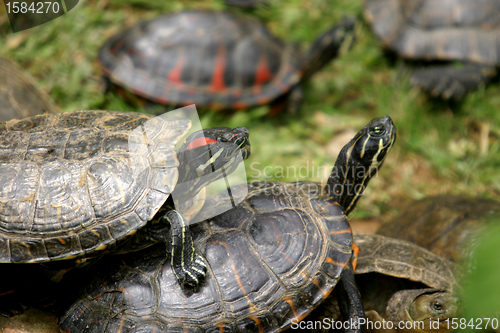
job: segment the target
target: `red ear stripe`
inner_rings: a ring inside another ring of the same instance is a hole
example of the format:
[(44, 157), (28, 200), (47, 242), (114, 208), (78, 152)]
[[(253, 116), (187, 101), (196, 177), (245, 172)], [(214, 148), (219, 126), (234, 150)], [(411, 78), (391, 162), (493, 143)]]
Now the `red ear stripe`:
[(206, 137), (202, 137), (196, 139), (188, 145), (187, 150), (192, 149), (194, 149), (203, 146), (216, 143), (218, 141)]

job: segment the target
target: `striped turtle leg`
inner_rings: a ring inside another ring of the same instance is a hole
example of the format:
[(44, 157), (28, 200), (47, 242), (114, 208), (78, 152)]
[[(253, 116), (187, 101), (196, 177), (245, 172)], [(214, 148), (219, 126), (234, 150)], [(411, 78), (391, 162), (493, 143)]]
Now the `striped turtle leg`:
[(161, 222), (166, 222), (170, 224), (170, 230), (167, 236), (168, 238), (165, 243), (170, 244), (171, 266), (180, 284), (183, 285), (187, 284), (191, 286), (196, 290), (198, 286), (205, 276), (207, 268), (202, 256), (198, 254), (194, 246), (193, 240), (186, 220), (181, 214), (174, 210), (170, 210), (161, 218)]

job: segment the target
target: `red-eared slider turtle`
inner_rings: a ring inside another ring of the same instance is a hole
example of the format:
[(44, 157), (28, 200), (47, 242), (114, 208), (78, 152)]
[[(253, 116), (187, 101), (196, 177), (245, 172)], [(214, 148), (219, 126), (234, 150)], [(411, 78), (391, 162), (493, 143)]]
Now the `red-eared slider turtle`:
[[(365, 329), (372, 332), (451, 332), (451, 320), (459, 315), (459, 305), (457, 296), (458, 286), (455, 275), (456, 271), (454, 264), (418, 245), (402, 240), (377, 235), (357, 234), (354, 238), (354, 243), (360, 248), (355, 273), (355, 279), (362, 296), (367, 322)], [(335, 302), (326, 302), (316, 309), (307, 319), (311, 323), (322, 322), (324, 330), (328, 328), (328, 324), (335, 328), (334, 320), (339, 320), (339, 312), (335, 306)], [(431, 329), (430, 322), (435, 324)]]
[(197, 286), (206, 269), (199, 255), (194, 253), (189, 232), (183, 217), (175, 210), (171, 193), (178, 182), (191, 181), (191, 187), (184, 188), (181, 198), (190, 199), (219, 174), (211, 170), (224, 167), (227, 173), (234, 171), (236, 162), (235, 156), (241, 152), (245, 159), (249, 154), (248, 130), (243, 127), (232, 129), (224, 127), (202, 130), (191, 134), (181, 148), (175, 150), (176, 143), (190, 129), (190, 120), (183, 118), (166, 118), (136, 113), (126, 113), (96, 110), (66, 113), (55, 115), (40, 115), (25, 119), (0, 122), (0, 259), (0, 263), (23, 263), (44, 262), (98, 254), (108, 247), (113, 247), (130, 236), (135, 235), (126, 245), (126, 250), (137, 249), (159, 241), (165, 243), (171, 255), (174, 270), (179, 282)]
[(476, 238), (484, 228), (487, 220), (496, 216), (500, 216), (500, 203), (494, 200), (446, 195), (441, 196), (429, 197), (410, 204), (400, 215), (380, 228), (377, 233), (383, 235), (402, 239), (416, 243), (430, 250), (435, 253), (455, 262), (460, 261), (466, 257)]
[(482, 83), (495, 76), (496, 69), (500, 64), (500, 0), (448, 0), (444, 1), (426, 0), (365, 0), (365, 15), (372, 26), (373, 30), (386, 46), (405, 58), (429, 61), (455, 62), (457, 63), (432, 66), (414, 72), (411, 80), (413, 84), (420, 87), (434, 95), (444, 98), (459, 98), (465, 93), (475, 89)]
[[(352, 275), (343, 274), (351, 257), (352, 235), (343, 206), (353, 208), (369, 179), (381, 164), (394, 142), (396, 135), (395, 128), (389, 117), (375, 119), (355, 136), (340, 153), (326, 187), (313, 183), (301, 183), (258, 182), (248, 184), (249, 193), (244, 201), (232, 209), (192, 227), (196, 246), (207, 261), (208, 270), (205, 282), (196, 293), (185, 293), (175, 281), (160, 248), (151, 248), (139, 253), (133, 253), (113, 261), (104, 258), (84, 274), (79, 272), (67, 281), (70, 288), (81, 287), (75, 301), (60, 318), (60, 326), (64, 332), (202, 332), (206, 331), (231, 332), (277, 332), (304, 318), (312, 309), (328, 296), (336, 285), (347, 291), (345, 299), (345, 315), (354, 318), (364, 316), (358, 292), (351, 292), (355, 286)], [(365, 167), (365, 173), (345, 172), (349, 167)], [(221, 200), (215, 199), (207, 209), (218, 204)], [(338, 195), (343, 204), (337, 203), (333, 194)], [(354, 187), (358, 195), (351, 195)]]
[(27, 77), (17, 65), (10, 61), (0, 57), (0, 121), (4, 121), (12, 119), (19, 119), (43, 113), (58, 113), (57, 109), (52, 103), (47, 95), (41, 91), (37, 89), (35, 83), (31, 79)]
[(293, 102), (290, 107), (295, 108), (301, 97), (299, 82), (310, 76), (338, 54), (340, 48), (347, 36), (352, 34), (355, 19), (347, 19), (321, 36), (313, 45), (306, 56), (296, 50), (292, 45), (286, 44), (271, 34), (264, 24), (248, 17), (228, 12), (206, 11), (195, 10), (161, 16), (149, 21), (141, 22), (109, 39), (100, 50), (99, 58), (106, 76), (114, 83), (150, 100), (163, 104), (182, 105), (193, 104), (218, 109), (241, 109), (270, 103), (279, 97), (291, 94)]

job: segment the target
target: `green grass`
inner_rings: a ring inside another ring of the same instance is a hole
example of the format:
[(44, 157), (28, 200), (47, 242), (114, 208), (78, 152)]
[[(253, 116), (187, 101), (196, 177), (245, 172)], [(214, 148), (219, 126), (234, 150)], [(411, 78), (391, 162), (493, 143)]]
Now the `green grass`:
[[(306, 48), (323, 31), (346, 15), (360, 18), (355, 44), (351, 50), (327, 66), (305, 84), (306, 100), (299, 114), (292, 117), (284, 114), (273, 118), (267, 116), (268, 106), (232, 113), (216, 113), (209, 110), (200, 110), (203, 126), (245, 126), (250, 128), (253, 152), (247, 164), (249, 179), (274, 179), (289, 181), (297, 178), (292, 175), (284, 177), (278, 172), (279, 168), (309, 166), (309, 174), (302, 174), (306, 179), (325, 180), (327, 172), (319, 173), (318, 169), (329, 169), (335, 161), (335, 150), (330, 149), (339, 134), (359, 129), (375, 116), (391, 115), (398, 129), (398, 140), (378, 179), (373, 181), (364, 200), (360, 201), (356, 216), (373, 216), (384, 219), (394, 215), (403, 205), (414, 199), (433, 194), (448, 193), (500, 198), (500, 103), (499, 84), (495, 83), (470, 94), (459, 103), (451, 104), (431, 100), (408, 84), (409, 68), (402, 62), (386, 55), (380, 43), (363, 20), (361, 1), (303, 0), (270, 1), (268, 5), (246, 13), (265, 21), (273, 32), (282, 38)], [(0, 55), (14, 60), (36, 79), (63, 111), (94, 108), (141, 111), (141, 107), (129, 105), (119, 96), (104, 93), (104, 84), (96, 57), (98, 49), (109, 36), (141, 19), (152, 18), (162, 13), (190, 8), (224, 8), (223, 2), (197, 1), (90, 0), (81, 2), (72, 11), (60, 18), (29, 30), (12, 35), (2, 6), (0, 25), (1, 39)], [(262, 172), (267, 165), (270, 178), (265, 178)], [(481, 131), (486, 131), (486, 141), (481, 138)]]

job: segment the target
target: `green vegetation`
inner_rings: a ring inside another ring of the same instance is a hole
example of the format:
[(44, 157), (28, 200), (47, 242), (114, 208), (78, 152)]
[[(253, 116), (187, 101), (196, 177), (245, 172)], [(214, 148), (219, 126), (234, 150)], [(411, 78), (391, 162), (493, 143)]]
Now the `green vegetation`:
[[(284, 114), (271, 118), (267, 116), (268, 106), (232, 113), (217, 113), (199, 109), (204, 126), (245, 126), (250, 128), (253, 152), (247, 164), (249, 179), (264, 178), (264, 174), (258, 174), (267, 166), (268, 179), (290, 180), (301, 179), (325, 180), (339, 149), (348, 137), (376, 116), (390, 115), (398, 128), (398, 140), (378, 179), (374, 179), (354, 216), (389, 219), (406, 203), (430, 194), (447, 193), (500, 198), (500, 98), (498, 81), (469, 95), (459, 103), (446, 103), (430, 99), (409, 85), (407, 77), (411, 68), (393, 55), (387, 54), (362, 17), (362, 1), (330, 0), (289, 0), (285, 1), (269, 1), (269, 5), (244, 13), (265, 21), (273, 32), (282, 38), (300, 45), (305, 49), (321, 32), (347, 15), (358, 17), (360, 21), (357, 31), (356, 42), (352, 49), (330, 64), (305, 84), (306, 100), (299, 114), (292, 116)], [(118, 95), (104, 92), (105, 86), (96, 57), (99, 48), (108, 37), (140, 19), (148, 19), (163, 13), (191, 8), (224, 8), (221, 1), (98, 0), (82, 1), (66, 15), (43, 25), (15, 34), (11, 33), (3, 5), (0, 10), (0, 55), (14, 60), (36, 79), (63, 111), (100, 108), (104, 109), (141, 111), (142, 107), (128, 104)], [(302, 167), (310, 172), (295, 176), (291, 172), (284, 178), (278, 168), (286, 170), (286, 166)]]

